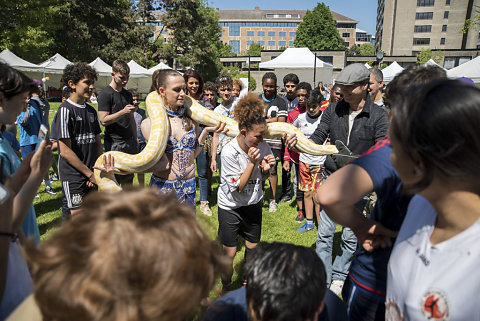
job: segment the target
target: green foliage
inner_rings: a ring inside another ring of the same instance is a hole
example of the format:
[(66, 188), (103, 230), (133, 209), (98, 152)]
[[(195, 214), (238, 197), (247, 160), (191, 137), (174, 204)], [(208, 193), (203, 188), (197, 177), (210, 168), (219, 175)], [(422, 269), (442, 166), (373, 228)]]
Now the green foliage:
[(365, 44), (358, 45), (354, 45), (350, 48), (346, 48), (346, 55), (349, 56), (375, 56), (375, 47), (373, 44), (369, 43), (363, 43)]
[(418, 54), (417, 55), (417, 62), (421, 64), (426, 63), (428, 60), (433, 59), (436, 63), (440, 63), (443, 58), (444, 54), (444, 52), (442, 51), (438, 51), (432, 52), (432, 50), (427, 48), (422, 48)]
[(259, 44), (255, 42), (254, 41), (249, 47), (247, 51), (247, 57), (248, 55), (253, 56), (261, 56), (261, 51), (264, 50), (264, 47)]
[[(221, 71), (221, 74), (229, 75), (230, 77), (235, 78), (248, 78), (248, 72), (245, 72), (241, 70), (237, 67), (231, 67), (233, 66), (226, 67), (224, 66)], [(256, 80), (252, 77), (250, 77), (249, 86), (248, 90), (255, 90), (257, 85)]]
[(466, 34), (470, 29), (477, 28), (480, 23), (480, 6), (476, 5), (475, 6), (475, 10), (476, 14), (473, 18), (467, 19), (465, 20), (464, 24), (460, 30), (459, 33), (464, 34)]
[(55, 18), (61, 8), (61, 4), (56, 0), (0, 0), (0, 50), (9, 49), (21, 57), (34, 63), (39, 63), (51, 56), (52, 52), (56, 46), (54, 36), (55, 31), (61, 28), (62, 24)]
[(219, 40), (219, 41), (216, 42), (217, 52), (220, 58), (221, 57), (230, 57), (235, 56), (235, 55), (232, 50), (232, 48), (230, 45)]
[(213, 8), (207, 7), (203, 0), (165, 0), (161, 2), (161, 8), (164, 12), (160, 19), (163, 24), (172, 36), (165, 45), (157, 51), (158, 57), (165, 59), (171, 63), (176, 62), (185, 68), (191, 67), (199, 71), (203, 75), (206, 80), (213, 80), (216, 76), (221, 67), (217, 45), (221, 29), (218, 23), (218, 15)]
[(311, 50), (337, 50), (345, 48), (344, 42), (339, 33), (336, 27), (336, 22), (333, 17), (328, 6), (323, 3), (318, 3), (316, 7), (312, 11), (307, 10), (302, 22), (299, 24), (296, 35), (295, 42), (295, 47), (307, 47)]

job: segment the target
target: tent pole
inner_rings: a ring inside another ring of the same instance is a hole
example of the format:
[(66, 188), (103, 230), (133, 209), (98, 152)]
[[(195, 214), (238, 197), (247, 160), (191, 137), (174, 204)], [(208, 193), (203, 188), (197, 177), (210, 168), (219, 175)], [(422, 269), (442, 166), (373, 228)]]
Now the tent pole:
[(316, 61), (317, 57), (315, 52), (314, 54), (314, 63), (313, 78), (313, 86), (311, 87), (315, 88), (316, 80)]
[(248, 79), (247, 92), (250, 86), (250, 53), (248, 56)]

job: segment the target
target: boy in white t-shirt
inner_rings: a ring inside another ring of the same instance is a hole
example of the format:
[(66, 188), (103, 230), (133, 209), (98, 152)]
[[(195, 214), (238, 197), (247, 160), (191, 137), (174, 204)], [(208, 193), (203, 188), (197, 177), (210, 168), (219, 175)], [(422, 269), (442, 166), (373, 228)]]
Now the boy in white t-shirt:
[[(214, 113), (215, 112), (228, 117), (233, 118), (233, 111), (235, 106), (237, 102), (237, 98), (233, 96), (233, 81), (231, 77), (226, 75), (220, 75), (215, 81), (217, 88), (218, 93), (222, 100), (221, 104), (220, 104), (214, 109)], [(214, 133), (212, 141), (212, 150), (211, 163), (210, 167), (212, 172), (216, 172), (218, 167), (220, 170), (220, 154), (223, 148), (232, 138), (224, 134)]]
[[(299, 160), (300, 162), (299, 189), (304, 192), (304, 198), (306, 221), (301, 227), (297, 229), (297, 232), (306, 232), (314, 229), (313, 214), (314, 205), (313, 194), (320, 185), (323, 179), (324, 167), (326, 156), (315, 156), (304, 153), (300, 153)], [(320, 109), (323, 97), (317, 88), (311, 92), (309, 97), (307, 98), (306, 107), (307, 112), (299, 115), (292, 124), (301, 130), (306, 137), (310, 137), (316, 129), (321, 119), (321, 111)], [(320, 209), (319, 204), (315, 204), (315, 211), (318, 222)]]
[[(263, 195), (263, 175), (268, 175), (270, 169), (275, 163), (275, 159), (269, 146), (262, 140), (266, 129), (266, 122), (263, 112), (263, 101), (254, 94), (249, 94), (240, 99), (234, 110), (235, 119), (238, 121), (240, 134), (222, 148), (221, 157), (220, 185), (218, 191), (218, 218), (219, 222), (218, 235), (227, 256), (233, 261), (236, 251), (239, 234), (245, 239), (245, 259), (247, 259), (250, 252), (260, 240), (261, 232)], [(233, 270), (227, 275), (222, 275), (222, 282), (224, 289), (229, 291)]]

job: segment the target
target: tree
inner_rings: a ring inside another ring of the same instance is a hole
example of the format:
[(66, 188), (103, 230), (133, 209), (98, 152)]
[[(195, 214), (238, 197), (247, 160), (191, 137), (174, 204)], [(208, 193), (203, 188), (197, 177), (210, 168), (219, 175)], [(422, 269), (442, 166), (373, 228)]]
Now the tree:
[(421, 64), (426, 63), (428, 60), (433, 59), (436, 63), (440, 63), (443, 58), (444, 54), (444, 52), (442, 51), (438, 51), (432, 52), (432, 50), (427, 48), (428, 49), (422, 48), (418, 54), (417, 55), (417, 62)]
[(365, 44), (361, 44), (359, 47), (360, 56), (375, 56), (375, 47), (373, 44), (369, 43), (363, 43)]
[(135, 32), (139, 37), (139, 42), (140, 48), (137, 47), (137, 52), (139, 48), (142, 53), (142, 59), (138, 59), (138, 62), (141, 62), (145, 67), (149, 67), (149, 57), (151, 57), (152, 49), (154, 42), (149, 40), (154, 37), (154, 27), (150, 24), (155, 21), (154, 11), (158, 10), (158, 5), (157, 1), (153, 0), (137, 0), (132, 4), (134, 22), (134, 26)]
[(8, 48), (18, 55), (27, 60), (37, 63), (41, 62), (51, 56), (51, 51), (55, 48), (54, 33), (62, 25), (54, 18), (59, 9), (57, 1), (53, 0), (0, 0), (0, 50)]
[(204, 0), (163, 0), (161, 6), (163, 13), (160, 19), (167, 30), (171, 33), (171, 37), (167, 42), (157, 53), (158, 57), (166, 59), (170, 62), (186, 67), (191, 67), (202, 73), (205, 79), (214, 79), (221, 67), (217, 46), (220, 30), (218, 16), (214, 9), (206, 6)]
[(473, 17), (469, 19), (466, 19), (462, 28), (459, 32), (465, 34), (469, 31), (468, 30), (478, 26), (480, 23), (480, 6), (476, 5), (475, 4), (475, 9), (476, 15)]
[(295, 41), (295, 47), (307, 47), (311, 50), (336, 50), (345, 48), (344, 42), (340, 35), (336, 26), (336, 22), (333, 17), (328, 6), (323, 3), (318, 3), (316, 7), (311, 11), (307, 10), (302, 22), (298, 25)]
[(251, 44), (247, 51), (247, 55), (254, 56), (261, 56), (261, 51), (265, 48), (259, 44), (260, 43), (253, 43)]
[(219, 57), (228, 57), (235, 56), (235, 55), (232, 50), (232, 48), (230, 45), (219, 40), (216, 44), (217, 50)]

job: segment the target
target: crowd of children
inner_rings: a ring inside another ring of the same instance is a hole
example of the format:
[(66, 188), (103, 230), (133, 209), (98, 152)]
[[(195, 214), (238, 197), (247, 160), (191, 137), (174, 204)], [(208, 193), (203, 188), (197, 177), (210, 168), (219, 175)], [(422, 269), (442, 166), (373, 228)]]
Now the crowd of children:
[[(292, 73), (282, 78), (286, 96), (280, 97), (276, 75), (270, 71), (262, 77), (262, 94), (242, 93), (243, 83), (226, 75), (219, 75), (214, 82), (204, 82), (200, 73), (190, 69), (182, 75), (173, 69), (155, 72), (151, 84), (164, 103), (170, 130), (165, 154), (151, 169), (150, 189), (144, 189), (144, 173), (137, 173), (140, 187), (115, 194), (95, 193), (94, 162), (106, 150), (119, 150), (133, 154), (141, 152), (149, 140), (151, 120), (139, 106), (139, 93), (125, 90), (129, 77), (129, 66), (119, 59), (113, 63), (112, 82), (98, 95), (98, 113), (89, 103), (98, 73), (86, 63), (69, 64), (63, 72), (64, 98), (52, 122), (50, 139), (42, 139), (40, 127), (48, 124), (38, 98), (39, 84), (0, 62), (0, 181), (0, 320), (110, 320), (185, 320), (209, 305), (208, 295), (219, 275), (225, 295), (207, 309), (202, 317), (206, 320), (475, 320), (479, 313), (473, 298), (480, 283), (473, 274), (480, 257), (476, 246), (479, 242), (479, 141), (475, 131), (480, 119), (480, 91), (470, 84), (445, 79), (445, 71), (437, 67), (410, 66), (389, 84), (384, 94), (381, 71), (358, 64), (349, 65), (338, 75), (335, 85), (325, 88), (321, 82), (315, 89)], [(277, 202), (290, 201), (294, 195), (297, 207), (291, 220), (304, 224), (296, 231), (308, 235), (318, 225), (316, 251), (293, 245), (261, 242), (262, 206), (267, 199), (269, 212), (277, 212)], [(62, 214), (66, 221), (55, 235), (39, 246), (39, 231), (32, 202), (42, 181), (50, 188), (48, 174), (55, 147), (59, 152), (58, 170), (63, 192)], [(316, 156), (296, 151), (296, 135), (288, 133), (281, 140), (264, 137), (270, 122), (289, 122), (317, 144), (335, 144), (341, 153), (331, 156)], [(200, 211), (210, 217), (211, 173), (219, 171), (220, 183), (217, 190), (218, 220), (218, 241), (209, 241), (195, 218), (196, 194), (195, 169), (199, 175)], [(239, 135), (230, 138), (223, 124), (203, 127), (188, 116), (183, 102), (188, 94), (206, 108), (238, 121)], [(232, 284), (233, 266), (240, 235), (245, 242), (244, 288), (235, 290)], [(133, 175), (114, 170), (114, 158), (107, 158), (102, 169), (125, 186), (131, 184)], [(337, 222), (344, 227), (337, 257), (332, 261), (333, 235)], [(10, 132), (15, 121), (20, 129), (20, 144)], [(282, 193), (277, 193), (279, 164), (282, 171)], [(466, 273), (470, 276), (468, 284), (458, 287)], [(100, 123), (105, 126), (105, 138), (102, 144)], [(272, 194), (264, 196), (267, 179)], [(377, 200), (365, 208), (366, 200)], [(21, 255), (24, 246), (27, 260)], [(341, 294), (344, 302), (333, 294)]]

